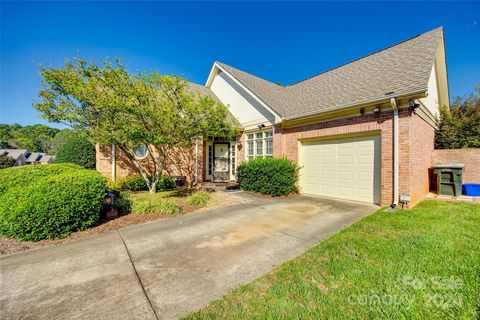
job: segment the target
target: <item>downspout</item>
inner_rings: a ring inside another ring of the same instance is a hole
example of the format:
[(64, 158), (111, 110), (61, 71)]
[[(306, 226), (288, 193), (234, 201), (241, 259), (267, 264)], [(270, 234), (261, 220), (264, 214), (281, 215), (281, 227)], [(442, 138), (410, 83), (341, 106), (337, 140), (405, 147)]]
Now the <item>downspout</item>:
[(112, 160), (111, 177), (113, 182), (117, 181), (116, 180), (116, 148), (115, 144), (112, 144)]
[(196, 138), (195, 151), (195, 168), (194, 172), (195, 175), (193, 185), (194, 186), (198, 184), (198, 153), (199, 145), (198, 138)]
[(390, 102), (392, 107), (394, 111), (393, 124), (393, 165), (394, 163), (393, 172), (393, 203), (391, 204), (391, 208), (395, 208), (398, 204), (399, 192), (399, 131), (399, 126), (398, 109), (397, 104), (395, 98), (391, 98)]

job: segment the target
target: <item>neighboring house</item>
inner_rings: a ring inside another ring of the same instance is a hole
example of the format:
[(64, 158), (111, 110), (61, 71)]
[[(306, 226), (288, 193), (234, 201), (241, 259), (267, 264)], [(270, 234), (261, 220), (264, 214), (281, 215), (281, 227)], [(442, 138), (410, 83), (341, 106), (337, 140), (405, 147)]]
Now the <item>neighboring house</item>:
[(0, 149), (0, 155), (5, 156), (7, 156), (14, 159), (15, 161), (15, 166), (19, 166), (27, 164), (26, 159), (27, 149)]
[(48, 155), (45, 153), (27, 153), (26, 156), (26, 160), (27, 164), (49, 164), (53, 163), (53, 162), (55, 158), (56, 157)]
[[(410, 195), (412, 205), (421, 200), (429, 190), (429, 175), (428, 170), (432, 163), (432, 152), (434, 148), (434, 133), (439, 115), (439, 106), (449, 106), (449, 97), (443, 29), (439, 28), (288, 86), (281, 86), (219, 62), (214, 63), (205, 86), (199, 90), (228, 106), (230, 112), (243, 127), (243, 134), (235, 141), (225, 141), (221, 138), (201, 144), (199, 180), (234, 180), (236, 166), (243, 161), (259, 157), (286, 157), (295, 161), (302, 167), (299, 184), (301, 193), (381, 204), (396, 204), (403, 193)], [(110, 150), (97, 148), (97, 169), (105, 174), (127, 175), (132, 169), (113, 160)]]

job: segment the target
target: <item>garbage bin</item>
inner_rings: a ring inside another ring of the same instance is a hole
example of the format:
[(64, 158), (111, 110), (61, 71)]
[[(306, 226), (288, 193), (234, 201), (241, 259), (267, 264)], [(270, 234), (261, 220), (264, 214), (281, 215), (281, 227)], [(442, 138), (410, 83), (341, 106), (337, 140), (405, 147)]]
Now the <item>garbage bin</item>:
[(440, 163), (433, 165), (433, 171), (436, 176), (437, 188), (437, 194), (447, 195), (458, 196), (462, 195), (462, 179), (463, 171), (465, 166), (464, 164), (448, 163)]

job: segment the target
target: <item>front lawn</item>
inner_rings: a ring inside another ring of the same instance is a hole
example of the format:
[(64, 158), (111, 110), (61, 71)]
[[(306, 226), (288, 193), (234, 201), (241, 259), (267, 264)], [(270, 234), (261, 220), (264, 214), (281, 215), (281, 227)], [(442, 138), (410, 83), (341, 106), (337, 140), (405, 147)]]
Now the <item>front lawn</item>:
[(187, 317), (189, 319), (239, 319), (250, 318), (271, 319), (275, 318), (298, 319), (480, 319), (480, 205), (466, 203), (431, 201), (420, 202), (413, 210), (388, 213), (381, 210), (337, 234), (295, 259), (278, 267), (271, 272), (249, 284), (237, 288), (220, 300)]

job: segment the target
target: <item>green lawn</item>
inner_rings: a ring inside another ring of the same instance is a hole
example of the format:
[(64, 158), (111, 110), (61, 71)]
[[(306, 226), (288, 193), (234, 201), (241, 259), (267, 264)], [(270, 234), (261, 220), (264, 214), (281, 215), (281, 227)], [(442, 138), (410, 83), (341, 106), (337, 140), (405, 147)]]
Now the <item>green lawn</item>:
[(387, 213), (381, 210), (357, 223), (318, 245), (299, 257), (278, 267), (266, 275), (247, 285), (236, 288), (222, 299), (191, 315), (186, 319), (271, 319), (275, 318), (298, 319), (480, 319), (480, 205), (464, 203), (424, 201), (411, 210)]

